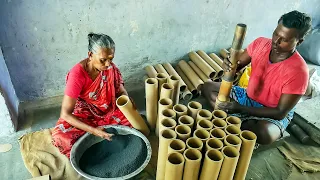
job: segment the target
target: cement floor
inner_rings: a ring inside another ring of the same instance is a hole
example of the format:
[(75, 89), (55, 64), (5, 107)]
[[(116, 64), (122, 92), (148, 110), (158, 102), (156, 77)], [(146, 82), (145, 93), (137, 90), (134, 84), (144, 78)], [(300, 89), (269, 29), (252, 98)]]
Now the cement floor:
[[(20, 153), (18, 141), (19, 137), (27, 133), (47, 128), (53, 127), (59, 117), (60, 107), (49, 107), (47, 108), (43, 108), (30, 110), (26, 111), (26, 121), (22, 125), (21, 130), (9, 136), (0, 137), (0, 144), (7, 143), (12, 144), (13, 148), (8, 152), (4, 153), (0, 153), (0, 169), (1, 179), (6, 180), (22, 180), (27, 179), (32, 177), (25, 167)], [(270, 146), (264, 146), (258, 149), (258, 152), (253, 155), (252, 161), (258, 164), (261, 163), (265, 163), (265, 155), (271, 158), (275, 151), (279, 151), (275, 148), (280, 145), (281, 145), (282, 139), (276, 143)], [(301, 174), (297, 169), (293, 168), (291, 173), (288, 179), (320, 179), (320, 174)], [(141, 93), (135, 94), (134, 98), (138, 109), (143, 110), (145, 106), (144, 102), (144, 98)], [(253, 172), (249, 179), (273, 179), (276, 177), (263, 177), (255, 176)], [(200, 97), (199, 101), (203, 103), (206, 108), (207, 105)], [(283, 159), (281, 166), (288, 166)], [(293, 141), (298, 141), (293, 137), (287, 137), (287, 139), (291, 139)], [(276, 164), (278, 159), (275, 159)], [(275, 155), (274, 158), (278, 158)], [(279, 177), (278, 179), (284, 179)]]

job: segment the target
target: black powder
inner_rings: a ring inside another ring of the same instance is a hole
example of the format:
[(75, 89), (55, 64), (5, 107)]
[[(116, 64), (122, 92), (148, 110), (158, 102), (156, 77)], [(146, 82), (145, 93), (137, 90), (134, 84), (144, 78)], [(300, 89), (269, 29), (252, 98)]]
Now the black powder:
[(124, 176), (129, 174), (138, 169), (142, 165), (145, 160), (147, 156), (147, 150), (146, 146), (144, 142), (140, 137), (133, 135), (119, 135), (114, 128), (108, 128), (106, 131), (109, 133), (116, 134), (112, 137), (112, 141), (104, 140), (100, 142), (93, 145), (86, 150), (80, 159), (79, 165), (82, 170), (86, 173), (93, 176), (105, 178), (114, 178)]

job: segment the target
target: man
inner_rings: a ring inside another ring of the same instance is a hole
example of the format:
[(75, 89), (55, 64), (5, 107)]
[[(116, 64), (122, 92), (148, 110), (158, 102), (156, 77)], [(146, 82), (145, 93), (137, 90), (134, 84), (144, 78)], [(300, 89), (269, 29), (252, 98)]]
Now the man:
[[(251, 63), (252, 70), (247, 90), (237, 86), (232, 87), (231, 95), (232, 101), (221, 103), (219, 108), (229, 113), (235, 113), (243, 120), (241, 129), (253, 131), (258, 137), (257, 142), (260, 144), (269, 144), (280, 138), (293, 117), (294, 107), (305, 92), (308, 84), (308, 69), (304, 60), (297, 51), (296, 47), (302, 43), (305, 36), (311, 28), (311, 18), (305, 14), (297, 11), (293, 11), (283, 15), (278, 21), (278, 24), (272, 35), (272, 39), (261, 37), (253, 41), (241, 55), (239, 58), (237, 71)], [(202, 88), (203, 96), (214, 106), (217, 95), (220, 87), (220, 83), (214, 82), (206, 82)], [(229, 60), (225, 58), (224, 63), (224, 71), (231, 71), (231, 64)]]

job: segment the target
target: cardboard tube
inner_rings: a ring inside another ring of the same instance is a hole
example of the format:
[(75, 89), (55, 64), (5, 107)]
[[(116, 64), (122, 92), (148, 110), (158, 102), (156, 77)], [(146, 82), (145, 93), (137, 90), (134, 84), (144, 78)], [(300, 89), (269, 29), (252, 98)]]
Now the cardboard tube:
[(239, 157), (239, 152), (236, 148), (229, 146), (227, 146), (222, 149), (222, 153), (224, 157), (224, 158), (219, 175), (218, 180), (232, 180), (234, 175), (235, 170)]
[(193, 97), (193, 94), (186, 88), (182, 93), (182, 99), (186, 101), (190, 101)]
[(221, 152), (217, 150), (213, 149), (214, 150), (208, 150), (205, 154), (205, 156), (202, 169), (201, 171), (200, 178), (199, 180), (216, 180), (218, 177), (221, 167), (223, 160), (223, 156)]
[(168, 63), (164, 63), (163, 66), (169, 74), (170, 75), (174, 75), (179, 77), (180, 79), (180, 91), (185, 91), (187, 89), (187, 85), (186, 84), (182, 78), (180, 76), (175, 70), (172, 66), (172, 65)]
[[(167, 159), (165, 173), (165, 180), (181, 180), (183, 176), (183, 171), (185, 160), (182, 154), (176, 152), (172, 152), (174, 153), (169, 154)], [(158, 177), (157, 180), (159, 180)]]
[(195, 129), (193, 136), (200, 139), (205, 145), (206, 141), (210, 138), (210, 133), (208, 131), (201, 129), (197, 129), (196, 131)]
[(178, 120), (181, 116), (186, 115), (187, 115), (187, 110), (188, 110), (186, 106), (182, 104), (177, 104), (173, 106), (173, 109), (176, 113), (177, 117)]
[(210, 131), (212, 129), (213, 125), (211, 121), (202, 119), (203, 120), (198, 121), (196, 128), (197, 129), (202, 129), (208, 131)]
[(198, 180), (198, 178), (200, 170), (201, 161), (202, 157), (202, 153), (199, 150), (195, 149), (188, 149), (184, 152), (185, 164), (183, 178), (183, 180)]
[(177, 134), (178, 139), (180, 139), (184, 141), (186, 141), (191, 135), (191, 128), (189, 126), (185, 125), (178, 125), (177, 127), (176, 125), (175, 131)]
[(203, 59), (214, 69), (216, 73), (215, 77), (222, 77), (223, 73), (223, 69), (220, 67), (218, 63), (217, 63), (212, 59), (211, 58), (211, 57), (207, 55), (204, 51), (200, 50), (196, 52), (198, 53), (196, 54), (200, 54), (198, 55)]
[(149, 78), (145, 80), (145, 84), (146, 102), (146, 117), (151, 129), (154, 130), (156, 126), (157, 118), (158, 104), (156, 103), (158, 99), (158, 83), (157, 79), (153, 78)]
[(173, 90), (173, 98), (172, 96), (173, 103), (174, 105), (179, 103), (180, 86), (180, 77), (175, 75), (171, 75), (168, 80), (170, 84), (174, 87)]
[(173, 98), (174, 88), (172, 84), (167, 83), (163, 83), (161, 87), (160, 94), (160, 99), (168, 98), (171, 99)]
[(187, 106), (188, 108), (188, 115), (192, 117), (194, 119), (196, 119), (198, 111), (202, 109), (202, 105), (198, 102), (194, 101), (190, 101), (192, 102), (189, 102)]
[(222, 79), (220, 88), (219, 93), (217, 97), (217, 100), (220, 100), (217, 102), (226, 102), (230, 100), (229, 96), (231, 91), (232, 85), (233, 87), (233, 82), (228, 82), (223, 79)]
[(178, 64), (180, 68), (184, 73), (196, 89), (199, 90), (201, 89), (201, 87), (204, 83), (200, 78), (188, 64), (188, 63), (183, 60), (181, 60)]
[(202, 109), (198, 111), (196, 118), (196, 123), (198, 123), (198, 121), (203, 120), (201, 119), (208, 120), (210, 121), (212, 117), (212, 113), (210, 111), (203, 109)]
[(222, 69), (223, 65), (223, 61), (219, 56), (214, 53), (210, 53), (209, 55), (211, 59), (213, 59)]
[(235, 116), (230, 116), (226, 118), (226, 121), (228, 125), (231, 125), (232, 124), (240, 128), (241, 126), (241, 119)]
[(195, 137), (191, 137), (187, 139), (186, 144), (186, 145), (188, 149), (196, 149), (200, 151), (202, 151), (203, 145), (203, 143), (201, 139)]
[(225, 147), (226, 146), (230, 146), (234, 147), (239, 151), (241, 146), (241, 142), (242, 143), (240, 138), (238, 136), (234, 135), (227, 135), (224, 140)]
[(224, 128), (228, 125), (227, 124), (224, 120), (220, 119), (214, 119), (213, 121), (212, 119), (213, 127), (215, 128), (226, 129)]
[(168, 98), (163, 98), (165, 99), (160, 99), (158, 102), (158, 113), (156, 126), (156, 130), (155, 132), (156, 136), (159, 136), (159, 131), (160, 121), (159, 119), (160, 115), (160, 111), (161, 112), (166, 109), (170, 109), (174, 106), (172, 104), (172, 100)]
[(213, 149), (220, 150), (222, 149), (224, 145), (222, 141), (218, 139), (214, 138), (209, 138), (206, 143), (206, 149), (207, 151)]
[(188, 63), (190, 66), (196, 73), (201, 79), (203, 82), (208, 82), (213, 81), (201, 71), (199, 67), (198, 67), (191, 61), (188, 62)]
[(240, 137), (242, 141), (242, 143), (240, 151), (240, 155), (238, 163), (236, 169), (234, 177), (234, 180), (244, 180), (246, 176), (247, 172), (250, 162), (256, 141), (257, 137), (253, 132), (244, 130), (240, 135)]
[(190, 116), (186, 115), (182, 115), (178, 120), (178, 124), (181, 125), (186, 125), (190, 127), (191, 129), (191, 131), (194, 125), (194, 119)]
[(175, 152), (183, 153), (185, 151), (186, 147), (186, 146), (185, 142), (179, 139), (175, 139), (173, 140), (169, 143), (168, 150), (168, 154)]
[(218, 139), (222, 141), (223, 141), (226, 135), (226, 134), (222, 129), (218, 128), (213, 128), (210, 132), (210, 137)]
[(168, 157), (168, 146), (171, 141), (177, 137), (176, 133), (172, 130), (170, 129), (166, 129), (160, 132), (159, 144), (158, 157), (157, 168), (156, 179), (159, 180), (165, 180), (166, 161)]
[(191, 60), (192, 61), (204, 72), (204, 74), (210, 78), (214, 78), (216, 75), (216, 71), (203, 59), (195, 52), (194, 53), (193, 51), (189, 53), (189, 57)]
[(147, 73), (148, 77), (153, 78), (155, 78), (157, 74), (157, 72), (154, 68), (153, 66), (149, 65), (145, 67), (145, 69)]
[[(167, 83), (167, 78), (168, 78), (166, 74), (162, 73), (158, 73), (156, 74), (156, 78), (158, 81), (158, 88), (159, 86), (158, 91), (159, 95), (161, 91), (162, 84)], [(160, 99), (160, 94), (159, 97)]]
[(213, 119), (218, 119), (216, 118), (222, 119), (226, 119), (227, 117), (227, 113), (221, 110), (214, 110), (212, 113)]
[(174, 130), (176, 126), (176, 121), (174, 119), (170, 118), (166, 118), (162, 119), (160, 123), (159, 132), (163, 131), (165, 129), (169, 129)]
[(226, 49), (221, 49), (220, 52), (220, 56), (224, 59), (225, 59), (229, 56), (230, 52)]
[(176, 66), (176, 70), (182, 79), (186, 84), (187, 85), (187, 89), (194, 95), (192, 96), (196, 96), (198, 94), (198, 90), (196, 88), (192, 83), (181, 69), (179, 66)]
[(241, 132), (241, 129), (240, 128), (236, 126), (231, 124), (232, 125), (227, 125), (227, 127), (225, 129), (226, 134), (229, 135), (230, 134), (234, 135), (239, 136)]
[(136, 129), (140, 131), (146, 136), (148, 136), (150, 132), (150, 131), (147, 125), (144, 120), (139, 113), (134, 107), (129, 97), (125, 95), (121, 95), (116, 101), (116, 104), (119, 109), (124, 115), (128, 120), (132, 126)]
[(169, 74), (164, 68), (161, 64), (157, 64), (155, 65), (154, 66), (155, 70), (159, 73), (163, 73), (167, 75), (167, 76), (171, 76)]

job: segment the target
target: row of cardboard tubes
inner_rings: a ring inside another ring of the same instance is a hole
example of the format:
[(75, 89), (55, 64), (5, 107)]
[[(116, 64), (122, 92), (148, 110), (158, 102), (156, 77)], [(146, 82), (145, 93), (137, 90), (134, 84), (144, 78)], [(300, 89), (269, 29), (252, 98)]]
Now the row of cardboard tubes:
[[(196, 52), (191, 52), (188, 54), (191, 61), (186, 62), (185, 60), (180, 60), (175, 69), (170, 63), (157, 64), (153, 66), (149, 65), (145, 67), (146, 72), (148, 77), (144, 78), (156, 78), (160, 81), (160, 85), (164, 78), (174, 75), (175, 76), (179, 76), (180, 80), (180, 98), (185, 100), (189, 100), (198, 95), (200, 90), (203, 83), (211, 81), (220, 82), (223, 75), (223, 71), (222, 67), (223, 65), (223, 61), (219, 56), (213, 53), (206, 54), (204, 51), (200, 50)], [(234, 84), (236, 85), (238, 82), (244, 69), (236, 73)], [(226, 58), (229, 53), (227, 49), (221, 49), (220, 54), (222, 58)]]

